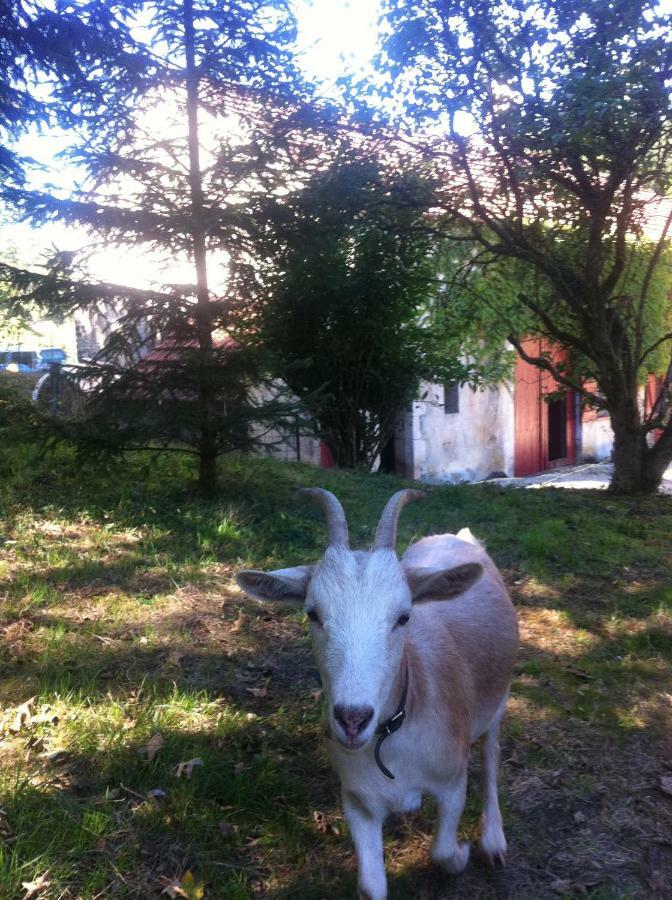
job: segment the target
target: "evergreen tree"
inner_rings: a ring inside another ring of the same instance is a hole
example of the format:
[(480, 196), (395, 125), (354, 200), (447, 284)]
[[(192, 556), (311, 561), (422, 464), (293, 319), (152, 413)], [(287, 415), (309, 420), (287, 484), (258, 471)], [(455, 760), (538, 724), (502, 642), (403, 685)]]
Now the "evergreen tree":
[[(172, 446), (198, 455), (200, 487), (207, 491), (215, 486), (217, 456), (233, 448), (253, 445), (261, 424), (282, 414), (281, 402), (264, 403), (259, 388), (265, 372), (258, 348), (249, 346), (238, 272), (249, 261), (250, 237), (260, 201), (281, 187), (291, 169), (297, 143), (310, 155), (300, 137), (302, 85), (292, 65), (293, 21), (284, 3), (257, 4), (251, 0), (174, 0), (158, 3), (128, 2), (70, 4), (79, 23), (72, 43), (66, 34), (58, 49), (75, 60), (68, 77), (54, 84), (48, 98), (51, 107), (69, 120), (74, 142), (68, 156), (81, 176), (81, 185), (70, 192), (41, 192), (14, 185), (4, 192), (16, 210), (36, 224), (52, 221), (85, 226), (107, 249), (118, 248), (121, 274), (117, 284), (95, 282), (86, 271), (86, 260), (58, 253), (46, 274), (3, 267), (21, 300), (68, 312), (78, 307), (112, 303), (120, 313), (112, 333), (91, 366), (80, 371), (89, 396), (87, 421), (74, 423), (76, 433), (104, 447)], [(156, 271), (153, 290), (124, 280), (124, 252), (147, 250)], [(77, 35), (97, 34), (108, 52), (90, 52)], [(168, 282), (176, 266), (189, 273), (185, 283)]]
[(412, 173), (388, 144), (386, 154), (374, 153), (375, 147), (354, 146), (345, 137), (328, 168), (315, 174), (302, 189), (278, 200), (268, 215), (270, 226), (259, 245), (259, 264), (254, 274), (258, 284), (260, 330), (265, 342), (274, 351), (276, 371), (313, 413), (320, 434), (339, 466), (370, 466), (394, 432), (399, 416), (417, 396), (421, 380), (473, 379), (474, 373), (454, 355), (448, 354), (442, 330), (437, 329), (437, 300), (439, 288), (433, 234), (427, 223), (434, 185)]

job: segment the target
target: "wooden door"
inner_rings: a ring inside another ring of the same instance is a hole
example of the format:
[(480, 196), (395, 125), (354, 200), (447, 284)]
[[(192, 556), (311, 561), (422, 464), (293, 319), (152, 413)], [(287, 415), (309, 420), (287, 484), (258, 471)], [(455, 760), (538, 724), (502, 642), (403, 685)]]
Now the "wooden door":
[[(569, 391), (561, 397), (547, 400), (546, 396), (557, 390), (557, 383), (550, 373), (545, 372), (525, 362), (519, 357), (516, 364), (514, 405), (515, 413), (515, 475), (520, 477), (574, 463), (576, 458), (575, 437), (575, 394)], [(542, 339), (529, 339), (522, 344), (528, 355), (538, 356), (542, 353), (549, 353), (553, 362), (563, 362), (566, 358), (566, 351)]]

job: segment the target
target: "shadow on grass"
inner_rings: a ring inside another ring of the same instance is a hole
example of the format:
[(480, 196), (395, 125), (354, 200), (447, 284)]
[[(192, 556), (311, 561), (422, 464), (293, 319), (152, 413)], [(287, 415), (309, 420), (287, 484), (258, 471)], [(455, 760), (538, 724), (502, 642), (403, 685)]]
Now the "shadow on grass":
[[(67, 558), (67, 536), (58, 541), (65, 557), (55, 566), (28, 546), (17, 582), (3, 576), (0, 591), (25, 602), (20, 609), (40, 634), (2, 664), (3, 679), (24, 697), (39, 691), (44, 699), (69, 698), (75, 713), (65, 767), (52, 769), (28, 753), (37, 780), (5, 773), (3, 805), (16, 839), (2, 849), (2, 862), (14, 887), (47, 868), (81, 896), (157, 897), (163, 876), (176, 878), (188, 870), (207, 885), (207, 897), (243, 900), (256, 896), (285, 900), (338, 900), (355, 894), (354, 856), (338, 813), (336, 780), (319, 750), (319, 718), (307, 641), (295, 616), (264, 615), (238, 597), (216, 596), (214, 611), (203, 601), (186, 610), (153, 614), (151, 599), (178, 584), (206, 590), (214, 583), (206, 568), (214, 563), (263, 567), (316, 559), (325, 541), (322, 514), (293, 493), (301, 483), (333, 488), (346, 505), (354, 546), (370, 541), (378, 512), (401, 481), (231, 458), (222, 466), (222, 490), (210, 501), (197, 500), (182, 486), (183, 471), (134, 465), (116, 481), (114, 476), (27, 481), (5, 498), (9, 527), (19, 534), (36, 505), (47, 518), (141, 531), (137, 541), (93, 549), (99, 559)], [(525, 641), (507, 725), (502, 799), (510, 846), (510, 867), (491, 874), (474, 862), (460, 879), (446, 878), (428, 867), (426, 846), (433, 819), (424, 812), (391, 838), (390, 898), (551, 897), (554, 877), (575, 878), (577, 867), (607, 870), (591, 874), (611, 896), (641, 896), (637, 855), (667, 814), (662, 805), (637, 819), (658, 774), (650, 758), (664, 729), (665, 710), (653, 699), (667, 671), (656, 667), (670, 652), (669, 633), (654, 617), (663, 595), (654, 583), (670, 566), (661, 552), (672, 508), (663, 498), (635, 503), (587, 493), (511, 491), (478, 487), (430, 487), (428, 500), (404, 511), (399, 544), (415, 536), (470, 526), (515, 581), (533, 575), (539, 585), (535, 595), (521, 598), (524, 609), (563, 612), (570, 627), (591, 632), (586, 647), (552, 647), (552, 624), (545, 625), (550, 649)], [(72, 592), (74, 603), (117, 590), (138, 594), (138, 622), (74, 620), (49, 610)], [(153, 762), (142, 761), (137, 750), (159, 729), (166, 743)], [(200, 722), (194, 708), (221, 701), (221, 723)], [(321, 834), (312, 818), (317, 809), (333, 817), (340, 834)], [(203, 759), (190, 780), (175, 778), (175, 765), (193, 757)], [(621, 757), (644, 775), (639, 786), (618, 778)], [(478, 790), (472, 788), (464, 828), (474, 831), (478, 816)], [(102, 728), (96, 709), (116, 703), (123, 710)], [(614, 633), (613, 613), (635, 619), (638, 628)], [(166, 791), (164, 800), (143, 800), (154, 787)], [(123, 731), (123, 716), (133, 717), (134, 703), (139, 711), (129, 732)], [(233, 623), (242, 608), (248, 621), (234, 632)], [(643, 584), (623, 575), (634, 564)], [(155, 633), (140, 643), (150, 619)], [(630, 859), (618, 843), (634, 847)]]
[[(20, 841), (9, 845), (0, 856), (0, 881), (10, 898), (18, 888), (27, 864), (42, 872), (48, 869), (54, 882), (83, 884), (91, 893), (103, 880), (114, 886), (114, 896), (159, 896), (163, 878), (179, 878), (189, 869), (209, 886), (208, 896), (230, 897), (228, 882), (247, 882), (257, 873), (267, 877), (273, 869), (273, 858), (280, 847), (285, 863), (303, 864), (306, 852), (322, 842), (310, 816), (317, 798), (304, 778), (306, 748), (287, 732), (266, 722), (238, 720), (234, 723), (196, 732), (161, 727), (164, 745), (152, 763), (140, 759), (140, 745), (69, 751), (57, 766), (46, 767), (29, 779), (15, 779), (9, 770), (3, 775), (3, 817)], [(175, 777), (178, 763), (196, 758), (201, 761), (189, 779)], [(276, 756), (293, 748), (295, 753), (280, 767)], [(328, 774), (315, 762), (312, 769), (322, 778)]]

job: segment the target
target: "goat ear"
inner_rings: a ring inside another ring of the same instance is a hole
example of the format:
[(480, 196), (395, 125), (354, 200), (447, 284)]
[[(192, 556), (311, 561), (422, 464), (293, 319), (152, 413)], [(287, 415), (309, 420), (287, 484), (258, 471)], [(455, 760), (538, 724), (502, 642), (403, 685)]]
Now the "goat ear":
[(242, 590), (250, 596), (260, 601), (279, 601), (289, 603), (303, 603), (315, 566), (308, 565), (268, 572), (263, 572), (255, 570), (241, 570), (236, 577), (238, 583)]
[(469, 563), (443, 570), (439, 570), (426, 568), (406, 569), (405, 573), (411, 592), (413, 602), (448, 600), (461, 595), (480, 579), (483, 573), (483, 566), (478, 563)]

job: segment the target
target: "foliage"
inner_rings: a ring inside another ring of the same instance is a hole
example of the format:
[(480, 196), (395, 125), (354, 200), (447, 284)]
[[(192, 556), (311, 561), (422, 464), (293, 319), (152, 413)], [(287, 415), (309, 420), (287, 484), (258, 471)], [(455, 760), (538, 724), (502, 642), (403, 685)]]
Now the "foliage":
[[(672, 218), (668, 200), (672, 177), (671, 24), (655, 2), (625, 3), (542, 0), (538, 3), (462, 2), (446, 5), (427, 0), (388, 0), (384, 8), (385, 35), (379, 65), (388, 78), (378, 80), (378, 91), (392, 95), (381, 108), (399, 111), (397, 124), (446, 177), (436, 205), (443, 204), (447, 233), (456, 240), (472, 237), (480, 262), (509, 258), (531, 268), (542, 285), (540, 292), (520, 291), (518, 300), (553, 340), (564, 345), (594, 371), (600, 393), (590, 392), (581, 381), (582, 371), (561, 371), (545, 357), (528, 359), (609, 412), (615, 431), (615, 489), (638, 491), (654, 490), (672, 456), (672, 423), (669, 406), (643, 422), (638, 405), (638, 383), (653, 354), (672, 359), (672, 333), (660, 319), (660, 294), (653, 279), (663, 260)], [(665, 430), (653, 447), (647, 446), (647, 436), (662, 424)], [(520, 335), (509, 335), (523, 355)]]
[[(38, 458), (31, 445), (0, 444), (0, 694), (0, 884), (8, 900), (25, 896), (19, 885), (48, 873), (55, 896), (157, 897), (168, 883), (203, 885), (211, 899), (349, 900), (356, 891), (351, 842), (340, 814), (337, 783), (322, 749), (323, 729), (304, 614), (246, 600), (232, 582), (237, 566), (279, 567), (317, 559), (325, 543), (321, 513), (295, 493), (299, 485), (323, 485), (343, 498), (354, 546), (368, 546), (386, 498), (408, 483), (396, 478), (229, 456), (221, 462), (225, 498), (197, 498), (185, 485), (197, 472), (195, 461), (175, 454), (140, 454), (110, 467), (83, 466), (62, 448), (49, 461)], [(502, 568), (519, 612), (523, 644), (503, 730), (501, 793), (505, 828), (514, 854), (494, 885), (483, 867), (472, 863), (457, 883), (429, 866), (426, 838), (436, 819), (430, 808), (385, 833), (395, 895), (439, 900), (448, 891), (463, 899), (502, 893), (527, 899), (552, 895), (555, 880), (600, 882), (604, 897), (624, 899), (643, 892), (659, 870), (650, 843), (669, 836), (671, 807), (656, 785), (670, 732), (666, 698), (672, 673), (671, 503), (664, 495), (631, 503), (595, 491), (509, 490), (489, 486), (425, 486), (430, 497), (403, 512), (398, 549), (420, 535), (470, 527)], [(462, 838), (475, 837), (480, 809), (476, 790), (468, 803)], [(203, 760), (190, 779), (176, 777), (178, 764), (197, 757)], [(33, 714), (13, 733), (18, 707), (34, 696)], [(158, 732), (165, 742), (151, 762), (140, 752)], [(634, 835), (623, 853), (623, 820)], [(633, 763), (643, 775), (633, 786)]]
[(316, 174), (303, 189), (279, 200), (271, 212), (269, 225), (260, 242), (261, 271), (255, 274), (259, 284), (261, 335), (276, 356), (275, 371), (313, 410), (321, 435), (340, 466), (371, 465), (381, 448), (392, 435), (399, 416), (417, 395), (421, 379), (444, 381), (466, 373), (457, 356), (449, 356), (436, 321), (437, 278), (431, 233), (426, 224), (432, 185), (406, 170), (355, 153), (346, 148), (326, 171)]
[[(76, 11), (65, 4), (26, 3), (21, 0), (1, 0), (0, 7), (2, 30), (0, 37), (0, 82), (2, 89), (0, 108), (0, 199), (6, 190), (23, 184), (25, 159), (13, 143), (28, 130), (59, 121), (65, 125), (71, 116), (64, 107), (60, 111), (51, 104), (45, 90), (35, 91), (35, 85), (41, 83), (44, 89), (48, 83), (56, 93), (80, 75), (76, 54), (62, 52), (62, 47), (77, 48), (83, 54), (94, 56), (100, 49), (100, 32), (84, 23)], [(106, 34), (108, 53), (111, 43), (120, 51), (125, 37), (115, 31)], [(93, 10), (97, 3), (91, 2), (86, 5)], [(98, 14), (102, 8), (98, 3)]]
[[(249, 251), (249, 236), (258, 202), (282, 184), (302, 88), (288, 52), (294, 33), (293, 19), (282, 3), (260, 6), (250, 0), (196, 3), (180, 0), (144, 7), (131, 1), (103, 4), (82, 1), (75, 6), (83, 26), (101, 38), (97, 53), (89, 53), (75, 35), (66, 47), (77, 63), (69, 77), (53, 86), (48, 102), (63, 114), (71, 110), (69, 156), (83, 174), (82, 187), (49, 191), (14, 187), (4, 193), (17, 211), (35, 224), (54, 221), (85, 226), (101, 245), (129, 254), (129, 283), (99, 283), (87, 269), (87, 254), (57, 253), (42, 272), (5, 265), (3, 271), (23, 305), (33, 303), (46, 310), (94, 309), (114, 323), (106, 343), (89, 366), (80, 367), (77, 373), (89, 397), (86, 422), (56, 423), (58, 432), (116, 450), (129, 446), (173, 446), (199, 455), (203, 489), (214, 488), (217, 456), (233, 448), (251, 446), (264, 423), (292, 411), (277, 395), (266, 402), (260, 383), (259, 351), (249, 352), (243, 317), (234, 320), (241, 333), (232, 338), (232, 312), (241, 302), (237, 272)], [(153, 269), (151, 285), (131, 272), (142, 261)]]
[[(447, 344), (455, 354), (461, 352), (492, 380), (507, 374), (511, 365), (511, 351), (506, 349), (509, 335), (553, 337), (538, 316), (521, 300), (521, 296), (529, 297), (569, 334), (575, 334), (574, 322), (566, 315), (566, 309), (546, 280), (530, 265), (514, 258), (492, 257), (487, 254), (475, 255), (471, 245), (449, 242), (443, 249), (440, 263), (445, 282), (441, 305), (442, 326), (445, 330)], [(640, 240), (630, 253), (627, 267), (618, 285), (617, 294), (627, 298), (640, 293), (644, 279), (648, 277), (647, 302), (643, 312), (643, 336), (647, 346), (657, 345), (641, 364), (637, 383), (643, 386), (649, 374), (666, 375), (670, 361), (665, 342), (657, 343), (658, 339), (672, 329), (672, 253), (667, 249), (662, 252), (659, 264), (652, 273), (647, 273), (648, 263), (655, 248), (650, 241)], [(580, 384), (598, 378), (595, 362), (574, 348), (571, 359), (571, 377)], [(628, 333), (634, 339), (634, 323), (629, 322)]]

